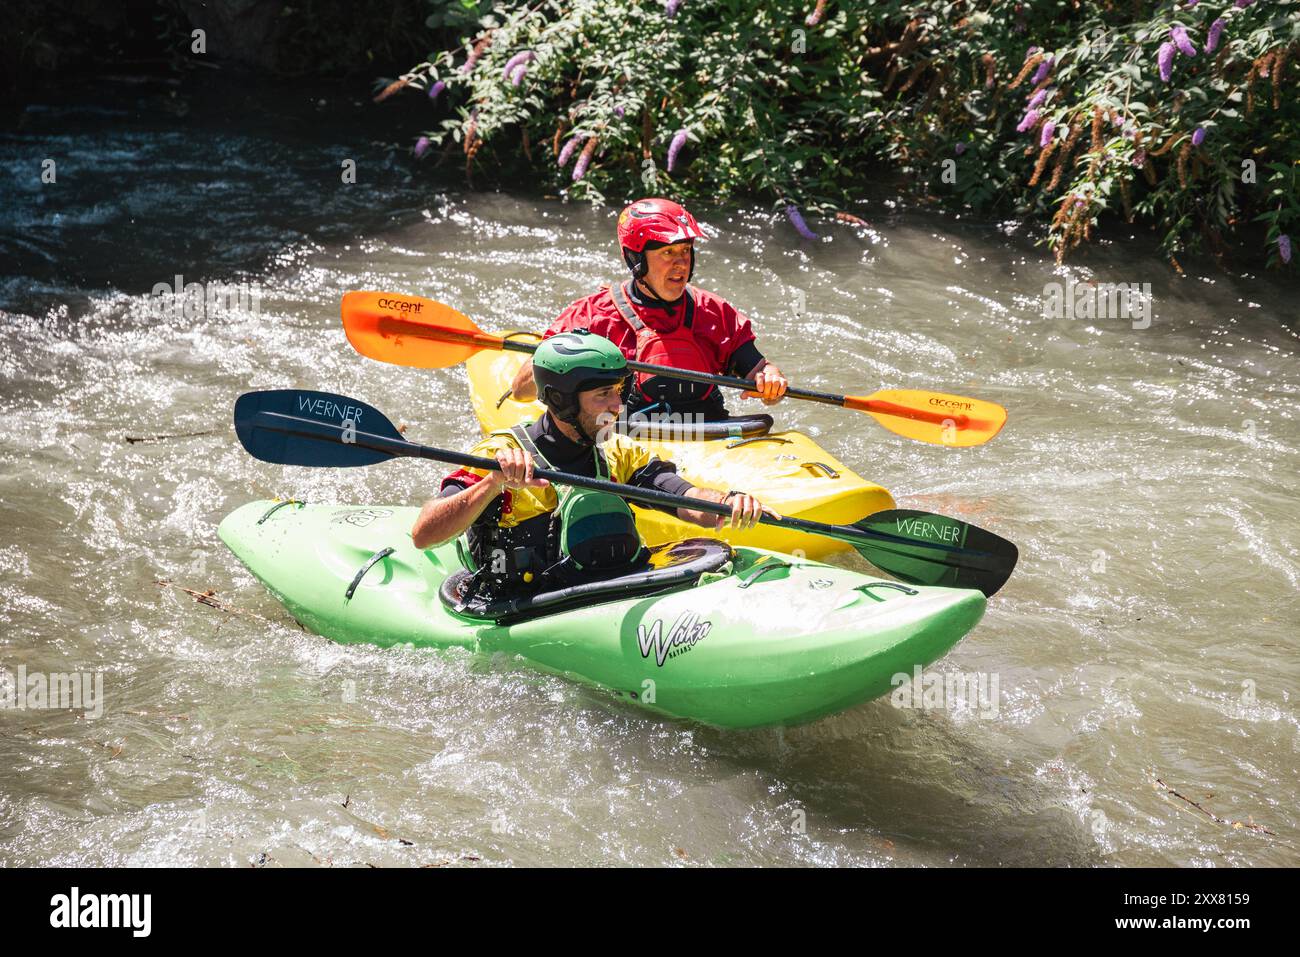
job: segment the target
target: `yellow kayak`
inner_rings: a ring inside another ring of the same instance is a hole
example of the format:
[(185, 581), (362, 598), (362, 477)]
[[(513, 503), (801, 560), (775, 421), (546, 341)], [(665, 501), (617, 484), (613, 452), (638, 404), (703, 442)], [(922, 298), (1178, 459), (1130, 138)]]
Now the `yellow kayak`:
[[(675, 462), (681, 475), (695, 485), (723, 490), (740, 489), (752, 494), (783, 515), (826, 523), (853, 523), (877, 511), (896, 507), (890, 492), (862, 478), (803, 433), (786, 431), (748, 438), (723, 438), (701, 441), (639, 440), (662, 459)], [(466, 361), (473, 407), (484, 433), (507, 428), (525, 419), (539, 419), (545, 408), (538, 402), (522, 403), (509, 398), (500, 401), (526, 357), (514, 352), (482, 351)], [(819, 559), (850, 548), (846, 543), (783, 528), (759, 526), (745, 531), (725, 529), (713, 534), (737, 546), (764, 548)], [(643, 509), (632, 503), (643, 538), (652, 546), (710, 533), (658, 510)]]

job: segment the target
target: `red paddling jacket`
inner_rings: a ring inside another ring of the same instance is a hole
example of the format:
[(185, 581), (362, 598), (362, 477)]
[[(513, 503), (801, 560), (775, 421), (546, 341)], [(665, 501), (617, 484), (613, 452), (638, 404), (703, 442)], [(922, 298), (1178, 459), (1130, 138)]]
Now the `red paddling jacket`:
[[(749, 319), (719, 296), (690, 285), (679, 300), (672, 302), (648, 298), (628, 280), (571, 303), (545, 332), (544, 338), (584, 327), (613, 341), (629, 360), (710, 373), (746, 377), (765, 359), (757, 348)], [(664, 412), (702, 414), (709, 420), (727, 417), (722, 393), (714, 386), (637, 373), (626, 399), (628, 412)]]

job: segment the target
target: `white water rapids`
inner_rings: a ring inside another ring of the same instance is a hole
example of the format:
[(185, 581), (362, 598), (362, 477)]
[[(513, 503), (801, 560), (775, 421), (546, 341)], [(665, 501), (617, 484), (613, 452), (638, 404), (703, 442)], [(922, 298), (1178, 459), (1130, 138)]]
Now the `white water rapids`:
[[(936, 666), (938, 673), (997, 677), (997, 708), (899, 709), (882, 699), (804, 728), (733, 733), (653, 717), (512, 660), (334, 644), (302, 631), (216, 539), (219, 519), (245, 501), (280, 494), (324, 503), (418, 502), (436, 488), (439, 468), (405, 461), (359, 470), (290, 469), (252, 461), (229, 427), (234, 398), (250, 389), (298, 386), (368, 400), (427, 444), (467, 448), (477, 434), (462, 369), (416, 372), (359, 358), (341, 333), (338, 299), (351, 288), (414, 292), (455, 305), (489, 329), (542, 329), (564, 305), (618, 274), (612, 211), (496, 194), (437, 192), (425, 172), (373, 145), (357, 193), (344, 194), (333, 171), (347, 134), (325, 143), (268, 130), (168, 140), (62, 106), (2, 141), (4, 165), (25, 175), (51, 149), (94, 151), (99, 180), (66, 180), (85, 194), (53, 209), (49, 193), (9, 197), (4, 237), (16, 263), (3, 280), (0, 459), (0, 667), (103, 674), (103, 716), (68, 710), (0, 710), (0, 864), (333, 864), (1284, 865), (1299, 863), (1300, 550), (1297, 283), (1272, 274), (1232, 275), (1194, 259), (1180, 278), (1147, 240), (1116, 237), (1061, 269), (1019, 232), (867, 205), (868, 230), (822, 223), (827, 240), (810, 244), (757, 208), (704, 213), (716, 236), (700, 247), (697, 282), (729, 298), (757, 323), (760, 346), (799, 386), (862, 394), (884, 387), (931, 387), (1006, 405), (1010, 423), (988, 446), (956, 450), (906, 441), (852, 412), (792, 401), (779, 407), (781, 425), (802, 429), (908, 506), (966, 518), (1018, 543), (1021, 565), (974, 632)], [(1151, 283), (1151, 323), (1043, 317), (1048, 282)], [(179, 272), (188, 280), (257, 284), (260, 303), (159, 319), (147, 293)], [(157, 578), (215, 591), (233, 615), (154, 583)]]

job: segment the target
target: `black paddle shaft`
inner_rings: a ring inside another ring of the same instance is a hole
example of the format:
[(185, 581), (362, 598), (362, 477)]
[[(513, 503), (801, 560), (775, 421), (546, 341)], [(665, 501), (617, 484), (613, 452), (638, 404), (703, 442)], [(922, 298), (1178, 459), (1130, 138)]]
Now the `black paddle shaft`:
[[(497, 460), (422, 445), (405, 440), (362, 431), (321, 420), (262, 410), (256, 413), (251, 425), (288, 436), (316, 440), (395, 457), (423, 458), (463, 467), (491, 471), (500, 471)], [(599, 479), (539, 468), (532, 475), (554, 483), (609, 493), (637, 501), (729, 516), (733, 513), (730, 506), (701, 499), (678, 496), (652, 489), (643, 489)], [(786, 516), (778, 519), (764, 513), (759, 518), (759, 523), (779, 527), (792, 528), (886, 551), (894, 544), (915, 548), (918, 544), (915, 540), (878, 531), (815, 522)], [(981, 554), (958, 546), (928, 541), (925, 546), (936, 551), (962, 555), (960, 566), (978, 565)], [(938, 564), (951, 564), (940, 557), (929, 559)]]

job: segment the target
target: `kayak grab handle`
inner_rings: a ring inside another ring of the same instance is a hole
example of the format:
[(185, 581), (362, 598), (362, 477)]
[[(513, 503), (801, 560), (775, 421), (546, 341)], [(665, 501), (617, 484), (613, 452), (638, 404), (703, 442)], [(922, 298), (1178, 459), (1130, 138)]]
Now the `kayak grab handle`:
[(892, 588), (900, 591), (908, 595), (915, 595), (920, 593), (917, 590), (898, 583), (882, 581), (875, 581), (856, 586), (853, 590), (862, 592), (874, 600), (882, 603), (884, 600), (870, 591), (871, 588), (881, 587)]
[(743, 589), (748, 587), (768, 572), (774, 570), (784, 568), (791, 568), (795, 567), (793, 563), (779, 560), (764, 563), (764, 564), (747, 577), (742, 579), (739, 583), (738, 587)]
[(776, 442), (786, 444), (791, 444), (791, 440), (776, 436), (764, 435), (740, 439), (734, 439), (728, 442), (726, 448), (732, 449), (755, 442), (768, 441)]
[(352, 580), (345, 594), (345, 601), (350, 601), (363, 578), (374, 565), (394, 552), (394, 548), (386, 547), (374, 553), (358, 571)]
[(293, 505), (305, 505), (305, 502), (290, 498), (289, 499), (277, 502), (262, 515), (255, 524), (259, 525), (263, 524), (270, 516), (283, 507)]
[(833, 479), (837, 479), (841, 476), (836, 470), (825, 464), (820, 462), (804, 462), (800, 466), (813, 472), (817, 469), (821, 469), (828, 478)]
[[(524, 330), (518, 330), (504, 333), (501, 338), (507, 340), (517, 336), (527, 336), (541, 341), (541, 337), (537, 334), (533, 332)], [(513, 389), (507, 389), (497, 401), (495, 407), (499, 410), (506, 400), (512, 397), (513, 393)]]

